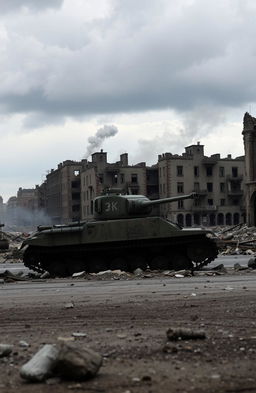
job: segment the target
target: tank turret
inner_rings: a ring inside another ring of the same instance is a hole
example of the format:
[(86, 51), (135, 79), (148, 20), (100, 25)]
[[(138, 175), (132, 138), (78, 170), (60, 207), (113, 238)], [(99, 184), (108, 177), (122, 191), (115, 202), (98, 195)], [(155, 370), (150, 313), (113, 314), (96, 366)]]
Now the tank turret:
[(175, 202), (181, 200), (188, 199), (192, 199), (196, 197), (196, 193), (192, 193), (187, 195), (178, 196), (154, 200), (150, 200), (150, 199), (142, 195), (122, 195), (119, 189), (110, 189), (105, 192), (104, 195), (95, 198), (94, 203), (94, 218), (97, 220), (109, 220), (130, 218), (143, 217), (150, 215), (154, 206), (164, 204)]

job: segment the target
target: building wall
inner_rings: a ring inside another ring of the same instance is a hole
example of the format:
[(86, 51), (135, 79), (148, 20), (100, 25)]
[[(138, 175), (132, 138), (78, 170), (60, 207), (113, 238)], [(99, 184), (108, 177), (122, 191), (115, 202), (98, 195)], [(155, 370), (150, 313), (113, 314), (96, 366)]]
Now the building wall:
[(92, 161), (85, 163), (81, 173), (81, 218), (84, 220), (92, 219), (93, 215), (92, 206), (93, 199), (102, 193), (106, 188), (116, 188), (130, 194), (138, 194), (147, 195), (147, 168), (145, 163), (140, 163), (131, 167), (128, 163), (128, 155), (127, 153), (120, 155), (120, 161), (113, 163), (107, 163), (107, 153), (102, 151), (101, 152), (97, 152), (92, 155)]
[(256, 226), (256, 119), (246, 112), (244, 116), (243, 123), (243, 137), (245, 153), (245, 196), (246, 194), (245, 202), (247, 222), (247, 225), (252, 226)]
[(244, 222), (245, 209), (244, 208), (243, 182), (244, 176), (244, 157), (233, 159), (230, 154), (227, 158), (221, 159), (219, 153), (208, 157), (204, 156), (204, 146), (199, 144), (186, 147), (184, 154), (180, 156), (167, 153), (160, 156), (158, 161), (159, 173), (159, 193), (161, 198), (190, 194), (192, 192), (196, 192), (199, 196), (195, 199), (189, 199), (172, 203), (161, 207), (161, 214), (185, 226), (202, 225), (232, 225), (240, 222)]
[(45, 186), (44, 186), (46, 212), (51, 219), (53, 223), (58, 224), (66, 223), (79, 220), (81, 216), (80, 207), (81, 186), (80, 183), (80, 174), (83, 162), (78, 162), (67, 160), (60, 164), (56, 170), (52, 170), (46, 177)]

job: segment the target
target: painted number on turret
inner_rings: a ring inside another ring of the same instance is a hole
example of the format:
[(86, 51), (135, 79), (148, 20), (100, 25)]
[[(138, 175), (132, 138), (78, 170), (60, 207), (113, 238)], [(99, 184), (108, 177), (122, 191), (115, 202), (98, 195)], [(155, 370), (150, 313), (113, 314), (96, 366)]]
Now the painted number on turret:
[(106, 203), (105, 204), (105, 211), (107, 212), (111, 212), (118, 211), (118, 202), (108, 202)]

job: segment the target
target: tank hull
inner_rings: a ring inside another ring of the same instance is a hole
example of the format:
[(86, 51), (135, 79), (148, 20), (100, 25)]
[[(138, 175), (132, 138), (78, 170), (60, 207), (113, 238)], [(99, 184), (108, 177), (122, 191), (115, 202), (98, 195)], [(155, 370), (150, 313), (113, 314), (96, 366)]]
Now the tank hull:
[(65, 226), (58, 228), (53, 227), (37, 232), (30, 238), (25, 241), (22, 247), (24, 251), (23, 261), (26, 266), (37, 271), (47, 271), (53, 276), (68, 276), (78, 271), (97, 272), (102, 270), (117, 269), (132, 271), (138, 267), (144, 269), (148, 266), (152, 269), (199, 269), (209, 263), (216, 258), (218, 252), (215, 242), (207, 237), (207, 231), (182, 229), (168, 220), (158, 217), (141, 218), (122, 220), (97, 221), (70, 226)]

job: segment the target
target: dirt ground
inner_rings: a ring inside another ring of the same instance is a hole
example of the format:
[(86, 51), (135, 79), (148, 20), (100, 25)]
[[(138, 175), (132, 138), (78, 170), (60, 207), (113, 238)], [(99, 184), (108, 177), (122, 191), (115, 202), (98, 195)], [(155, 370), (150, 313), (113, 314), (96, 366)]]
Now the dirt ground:
[[(11, 296), (2, 299), (0, 320), (1, 336), (0, 342), (14, 345), (13, 353), (8, 357), (0, 358), (0, 393), (29, 393), (68, 392), (72, 391), (124, 393), (215, 392), (256, 392), (256, 376), (255, 372), (256, 350), (256, 291), (243, 286), (236, 290), (207, 292), (209, 278), (205, 277), (205, 282), (200, 284), (201, 292), (204, 296), (196, 296), (198, 286), (196, 277), (186, 278), (194, 285), (194, 293), (184, 293), (181, 279), (179, 292), (173, 292), (170, 279), (164, 278), (161, 284), (165, 291), (152, 290), (120, 297), (117, 290), (115, 295), (90, 297), (80, 292), (73, 295), (74, 307), (63, 306), (64, 302), (72, 298), (64, 297), (60, 302), (60, 296), (44, 297), (42, 288), (40, 300), (19, 291), (26, 301), (14, 301)], [(59, 337), (71, 337), (73, 332), (86, 332), (86, 337), (74, 338), (78, 345), (86, 345), (103, 355), (103, 365), (95, 378), (85, 382), (51, 380), (37, 384), (27, 383), (19, 377), (19, 369), (44, 344), (55, 343)], [(167, 342), (166, 332), (169, 327), (187, 327), (205, 330), (206, 339), (171, 342)], [(25, 341), (31, 345), (26, 349), (19, 345), (20, 339)], [(5, 290), (12, 291), (16, 283), (5, 284)], [(64, 282), (72, 287), (75, 283), (71, 279)], [(48, 280), (52, 286), (61, 281)], [(41, 285), (34, 281), (33, 286)], [(120, 280), (120, 287), (125, 284)]]

